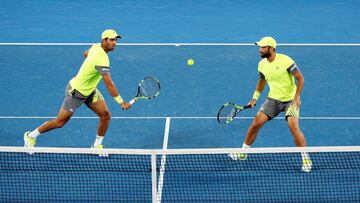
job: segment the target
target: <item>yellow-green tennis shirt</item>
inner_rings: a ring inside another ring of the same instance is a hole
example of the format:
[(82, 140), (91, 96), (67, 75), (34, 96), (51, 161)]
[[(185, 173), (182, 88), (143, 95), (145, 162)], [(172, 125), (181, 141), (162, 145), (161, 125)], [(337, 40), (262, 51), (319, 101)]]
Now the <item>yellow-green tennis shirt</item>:
[(270, 62), (265, 58), (260, 61), (258, 65), (258, 69), (261, 79), (265, 79), (267, 81), (270, 90), (268, 94), (269, 98), (284, 102), (289, 101), (293, 99), (295, 95), (297, 87), (295, 83), (294, 75), (293, 74), (299, 70), (297, 66), (293, 60), (288, 56), (281, 54), (277, 53), (274, 61)]
[(108, 56), (101, 46), (101, 44), (95, 44), (89, 49), (88, 54), (76, 76), (70, 81), (70, 85), (75, 89), (85, 96), (89, 95), (94, 91), (101, 79), (103, 74), (109, 74), (109, 65), (110, 65)]

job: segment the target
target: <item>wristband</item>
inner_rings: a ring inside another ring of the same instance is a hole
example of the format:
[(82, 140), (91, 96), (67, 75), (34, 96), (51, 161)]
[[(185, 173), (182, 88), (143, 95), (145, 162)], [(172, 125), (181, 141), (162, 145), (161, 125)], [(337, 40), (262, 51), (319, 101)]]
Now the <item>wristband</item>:
[(261, 92), (260, 92), (256, 90), (254, 93), (252, 98), (256, 100), (258, 100), (258, 99), (260, 96)]
[(113, 97), (116, 102), (120, 104), (122, 104), (124, 102), (121, 96), (119, 95), (115, 97)]

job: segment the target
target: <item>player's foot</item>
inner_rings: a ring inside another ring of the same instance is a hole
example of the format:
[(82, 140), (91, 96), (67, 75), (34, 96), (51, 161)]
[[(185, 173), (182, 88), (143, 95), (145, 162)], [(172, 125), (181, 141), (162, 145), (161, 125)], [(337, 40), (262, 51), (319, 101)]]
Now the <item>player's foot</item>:
[(95, 152), (97, 154), (101, 157), (108, 157), (108, 154), (107, 153), (103, 153), (102, 151), (104, 147), (103, 146), (101, 143), (99, 146), (98, 144), (95, 148), (93, 145), (91, 147)]
[(310, 172), (312, 168), (312, 162), (309, 158), (305, 158), (304, 160), (303, 158), (303, 162), (301, 171), (306, 172)]
[[(36, 139), (34, 138), (32, 138), (28, 136), (30, 133), (30, 131), (28, 131), (24, 133), (24, 138), (23, 136), (24, 142), (24, 147), (28, 147), (26, 148), (31, 149), (35, 147), (36, 143)], [(33, 154), (33, 152), (28, 152), (29, 154)]]
[(233, 160), (246, 160), (247, 158), (247, 154), (245, 153), (231, 153), (227, 155)]
[(28, 131), (24, 133), (24, 147), (32, 148), (35, 147), (36, 143), (36, 139), (34, 138), (32, 138), (28, 136), (30, 133), (30, 131)]

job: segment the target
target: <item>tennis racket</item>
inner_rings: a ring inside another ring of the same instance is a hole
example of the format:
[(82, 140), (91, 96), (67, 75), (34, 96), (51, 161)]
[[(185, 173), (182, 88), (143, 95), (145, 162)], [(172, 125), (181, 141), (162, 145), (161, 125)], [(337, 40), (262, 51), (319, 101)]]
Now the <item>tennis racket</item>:
[(251, 105), (241, 106), (237, 105), (233, 103), (225, 103), (220, 109), (217, 115), (217, 119), (220, 124), (227, 124), (231, 122), (239, 112), (245, 109), (251, 108)]
[(146, 77), (142, 80), (139, 83), (138, 87), (138, 91), (135, 97), (129, 102), (131, 105), (135, 103), (137, 101), (141, 99), (150, 99), (154, 98), (159, 95), (160, 91), (160, 84), (158, 80), (154, 77), (153, 76), (150, 76)]

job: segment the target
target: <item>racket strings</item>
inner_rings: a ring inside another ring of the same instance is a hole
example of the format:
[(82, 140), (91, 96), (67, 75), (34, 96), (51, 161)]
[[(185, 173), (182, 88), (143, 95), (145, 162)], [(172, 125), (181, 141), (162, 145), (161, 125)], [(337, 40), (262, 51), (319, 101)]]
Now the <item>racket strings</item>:
[(149, 78), (142, 81), (139, 86), (139, 91), (142, 96), (149, 98), (155, 97), (159, 92), (160, 90), (159, 84), (156, 80), (152, 78)]
[(232, 105), (226, 105), (228, 106), (224, 106), (219, 113), (219, 122), (222, 123), (226, 123), (232, 120), (238, 112), (238, 110)]

